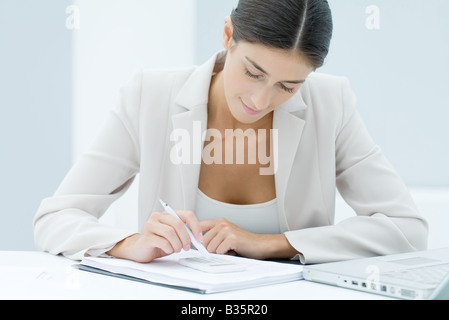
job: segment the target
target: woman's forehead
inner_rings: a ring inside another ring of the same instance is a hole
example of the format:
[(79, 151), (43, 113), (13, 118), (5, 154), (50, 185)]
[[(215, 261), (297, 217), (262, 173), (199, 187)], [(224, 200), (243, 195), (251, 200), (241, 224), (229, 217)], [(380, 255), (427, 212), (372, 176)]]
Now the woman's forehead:
[(234, 57), (242, 61), (246, 64), (263, 73), (270, 77), (279, 78), (283, 81), (292, 83), (299, 82), (303, 82), (313, 69), (308, 62), (306, 58), (296, 51), (292, 51), (283, 49), (273, 48), (258, 44), (254, 44), (245, 42), (241, 42), (234, 48), (233, 53)]

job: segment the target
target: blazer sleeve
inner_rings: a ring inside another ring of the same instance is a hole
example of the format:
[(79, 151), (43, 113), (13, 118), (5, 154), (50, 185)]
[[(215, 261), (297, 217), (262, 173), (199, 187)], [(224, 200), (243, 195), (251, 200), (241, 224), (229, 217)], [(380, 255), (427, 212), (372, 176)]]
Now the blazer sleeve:
[(34, 233), (36, 246), (40, 249), (55, 254), (62, 254), (74, 260), (79, 260), (90, 253), (97, 255), (106, 252), (118, 242), (135, 233), (129, 230), (123, 230), (100, 224), (98, 220), (112, 203), (127, 191), (139, 169), (138, 116), (140, 104), (141, 84), (141, 74), (134, 76), (132, 81), (122, 88), (118, 105), (110, 114), (98, 136), (89, 148), (72, 167), (53, 196), (42, 201), (34, 219)]
[(287, 232), (286, 235), (291, 244), (300, 252), (300, 260), (304, 263), (320, 263), (419, 250), (424, 250), (427, 245), (428, 226), (426, 222), (420, 215), (406, 186), (370, 136), (356, 108), (356, 99), (347, 79), (343, 78), (342, 91), (342, 120), (336, 135), (335, 143), (336, 171), (336, 182), (338, 190), (344, 199), (354, 210), (357, 215), (334, 225), (313, 228)]

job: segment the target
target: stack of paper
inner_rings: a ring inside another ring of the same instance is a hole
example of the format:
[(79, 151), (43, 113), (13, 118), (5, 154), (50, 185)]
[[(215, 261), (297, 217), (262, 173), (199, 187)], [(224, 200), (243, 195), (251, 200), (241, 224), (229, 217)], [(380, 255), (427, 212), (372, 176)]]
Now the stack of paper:
[(141, 281), (202, 293), (213, 293), (255, 287), (299, 280), (303, 279), (302, 274), (302, 265), (288, 264), (266, 261), (255, 260), (232, 256), (219, 256), (220, 259), (225, 259), (237, 264), (244, 266), (244, 270), (230, 273), (209, 273), (197, 270), (184, 266), (179, 263), (180, 259), (191, 257), (198, 257), (202, 256), (196, 250), (189, 250), (191, 251), (174, 254), (163, 258), (157, 259), (149, 263), (137, 263), (132, 261), (113, 258), (98, 258), (88, 257), (84, 258), (78, 268), (82, 270), (101, 273), (129, 279)]

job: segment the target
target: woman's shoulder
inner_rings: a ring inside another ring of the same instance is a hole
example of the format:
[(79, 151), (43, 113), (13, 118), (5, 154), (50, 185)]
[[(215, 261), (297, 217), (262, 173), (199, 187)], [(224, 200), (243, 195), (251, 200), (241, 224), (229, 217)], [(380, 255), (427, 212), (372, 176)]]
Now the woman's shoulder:
[(152, 68), (142, 69), (134, 73), (130, 80), (126, 83), (125, 82), (124, 88), (129, 87), (135, 88), (144, 91), (151, 90), (153, 91), (158, 88), (166, 90), (170, 88), (172, 90), (173, 85), (180, 84), (184, 83), (196, 69), (198, 66), (189, 66), (191, 67), (169, 68)]
[(192, 65), (191, 67), (163, 69), (142, 69), (134, 73), (132, 77), (128, 79), (120, 89), (120, 102), (121, 108), (129, 109), (127, 112), (137, 119), (142, 112), (151, 112), (167, 110), (169, 108), (161, 108), (161, 106), (170, 106), (174, 98), (190, 77), (197, 67)]
[[(128, 119), (135, 127), (143, 119), (149, 119), (146, 115), (150, 113), (155, 114), (164, 113), (168, 110), (173, 98), (193, 72), (197, 69), (193, 65), (192, 67), (173, 69), (142, 69), (134, 73), (132, 77), (128, 79), (120, 89), (119, 98), (119, 102), (116, 108), (116, 113), (122, 118)], [(153, 119), (158, 117), (150, 117)]]
[(325, 90), (325, 89), (330, 90), (339, 90), (341, 91), (343, 87), (349, 86), (349, 82), (348, 77), (324, 73), (314, 72), (309, 75), (307, 81), (308, 85), (314, 88)]
[(309, 96), (313, 101), (315, 97), (320, 97), (319, 101), (324, 101), (327, 109), (330, 103), (335, 106), (341, 105), (345, 106), (349, 104), (353, 106), (356, 102), (356, 97), (351, 87), (349, 79), (344, 76), (339, 76), (330, 74), (313, 72), (308, 78), (302, 90), (303, 96)]
[(337, 128), (340, 128), (342, 124), (346, 122), (351, 116), (357, 108), (357, 99), (355, 94), (351, 87), (350, 83), (347, 77), (315, 72), (310, 75), (302, 89), (301, 94), (308, 108), (305, 110), (312, 111), (315, 115), (319, 115), (318, 119), (322, 120), (325, 125), (329, 125), (329, 121), (334, 121)]

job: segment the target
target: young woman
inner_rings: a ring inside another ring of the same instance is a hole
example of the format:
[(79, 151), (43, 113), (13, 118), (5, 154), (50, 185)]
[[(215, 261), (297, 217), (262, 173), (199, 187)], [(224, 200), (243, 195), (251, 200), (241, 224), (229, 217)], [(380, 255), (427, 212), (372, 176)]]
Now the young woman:
[[(141, 72), (123, 88), (119, 105), (90, 149), (72, 168), (53, 197), (44, 199), (35, 217), (35, 239), (39, 247), (54, 254), (63, 254), (73, 259), (80, 259), (85, 255), (108, 255), (146, 263), (177, 251), (190, 249), (191, 243), (183, 223), (163, 211), (158, 198), (168, 202), (210, 252), (222, 254), (235, 254), (256, 259), (300, 257), (302, 263), (316, 263), (426, 249), (427, 223), (420, 217), (406, 187), (370, 137), (355, 107), (355, 98), (345, 78), (314, 73), (323, 63), (329, 48), (332, 32), (331, 12), (326, 0), (241, 0), (231, 16), (226, 18), (223, 33), (224, 49), (201, 66), (178, 70)], [(101, 225), (98, 220), (112, 202), (124, 194), (139, 173), (139, 233)], [(334, 208), (336, 187), (358, 215), (334, 225)]]

